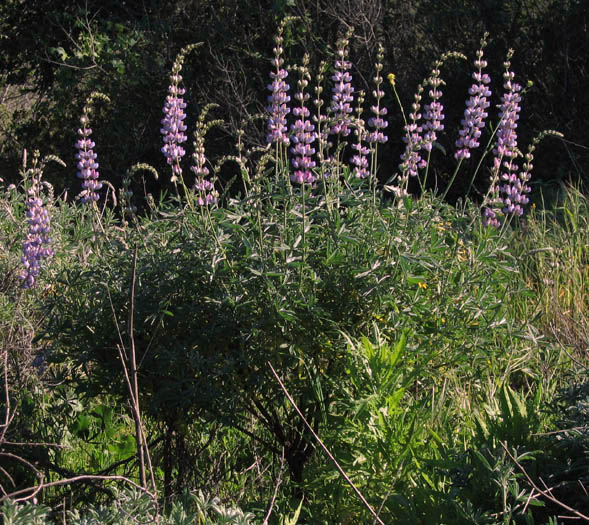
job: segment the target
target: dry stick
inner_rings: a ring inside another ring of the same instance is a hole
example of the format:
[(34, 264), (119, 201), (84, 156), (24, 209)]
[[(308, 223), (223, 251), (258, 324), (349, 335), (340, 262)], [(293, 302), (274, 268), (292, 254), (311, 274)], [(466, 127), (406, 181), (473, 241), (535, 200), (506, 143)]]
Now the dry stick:
[(0, 443), (4, 443), (4, 438), (11, 422), (11, 412), (10, 395), (8, 383), (8, 348), (5, 348), (3, 353), (4, 361), (3, 365), (5, 405), (5, 414), (4, 423), (0, 424)]
[(566, 510), (585, 520), (589, 521), (589, 516), (583, 514), (563, 503), (552, 495), (550, 492), (553, 489), (542, 490), (531, 478), (525, 469), (509, 451), (507, 447), (504, 442), (500, 442), (500, 444), (510, 458), (521, 471), (524, 475), (528, 483), (532, 488), (551, 501), (556, 504), (560, 506)]
[(146, 480), (145, 465), (144, 449), (143, 445), (144, 441), (141, 430), (138, 391), (138, 382), (136, 361), (135, 357), (136, 355), (134, 337), (134, 297), (138, 248), (136, 244), (133, 258), (131, 282), (130, 289), (130, 303), (128, 325), (128, 331), (130, 350), (131, 378), (132, 378), (132, 399), (136, 431), (137, 450), (139, 463), (141, 486), (146, 488), (147, 484)]
[[(140, 441), (138, 450), (141, 450), (140, 459), (141, 481), (144, 488), (147, 486), (145, 474), (145, 458), (150, 472), (150, 479), (152, 486), (153, 493), (157, 494), (155, 478), (146, 437), (143, 428), (139, 404), (139, 397), (138, 376), (136, 362), (136, 353), (134, 337), (134, 318), (135, 288), (138, 248), (136, 243), (133, 260), (132, 279), (130, 293), (129, 332), (130, 348), (131, 370), (133, 381), (133, 387), (134, 409), (136, 416), (136, 424)], [(157, 499), (154, 500), (156, 507), (156, 515), (157, 513)]]
[(310, 425), (296, 404), (294, 400), (279, 377), (269, 361), (267, 363), (280, 386), (295, 410), (329, 459), (335, 466), (340, 474), (353, 490), (365, 506), (373, 516), (376, 522), (381, 525), (385, 525), (378, 515), (367, 501), (359, 490), (354, 484), (344, 471), (335, 458), (330, 452)]
[(284, 465), (284, 447), (282, 451), (280, 468), (273, 495), (270, 503), (268, 506), (268, 510), (264, 520), (263, 525), (268, 525), (268, 522), (273, 510), (279, 488), (282, 482), (282, 476)]
[[(148, 447), (146, 440), (140, 439), (144, 434), (142, 427), (140, 412), (135, 412), (138, 406), (135, 402), (135, 396), (134, 391), (126, 362), (127, 358), (124, 349), (124, 344), (113, 303), (110, 291), (106, 286), (106, 291), (108, 295), (112, 313), (120, 343), (117, 348), (130, 398), (133, 417), (137, 427), (137, 421), (139, 425), (140, 434), (136, 434), (136, 438), (138, 449), (138, 455), (142, 448), (142, 443), (145, 442), (145, 448), (152, 486), (153, 493), (157, 495), (157, 490)], [(134, 337), (131, 337), (131, 340), (134, 344)], [(155, 503), (157, 507), (157, 500), (154, 499)]]
[(142, 487), (128, 478), (118, 475), (107, 476), (87, 475), (80, 475), (72, 478), (46, 483), (41, 482), (38, 486), (25, 488), (8, 494), (0, 498), (0, 502), (8, 499), (12, 499), (16, 496), (19, 496), (30, 492), (34, 493), (22, 499), (30, 499), (33, 495), (46, 488), (74, 483), (80, 481), (91, 480), (123, 481), (129, 484), (156, 500), (156, 496), (145, 488)]

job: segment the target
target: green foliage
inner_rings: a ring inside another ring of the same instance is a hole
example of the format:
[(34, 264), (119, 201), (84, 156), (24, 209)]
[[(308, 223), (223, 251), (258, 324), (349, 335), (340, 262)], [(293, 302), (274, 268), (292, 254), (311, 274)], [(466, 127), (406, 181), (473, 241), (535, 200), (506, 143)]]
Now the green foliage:
[[(247, 523), (266, 515), (272, 523), (364, 523), (373, 518), (328, 461), (318, 453), (315, 439), (270, 373), (271, 363), (306, 420), (325, 442), (350, 479), (386, 523), (552, 523), (560, 508), (532, 485), (548, 479), (561, 500), (584, 510), (587, 459), (586, 344), (588, 202), (574, 189), (556, 209), (535, 211), (498, 231), (481, 226), (479, 207), (469, 201), (454, 208), (424, 187), (419, 199), (408, 196), (389, 199), (373, 179), (365, 187), (342, 163), (334, 167), (338, 176), (325, 177), (327, 165), (318, 166), (316, 187), (291, 185), (289, 168), (278, 151), (245, 150), (240, 142), (237, 156), (223, 155), (240, 166), (240, 188), (222, 193), (219, 206), (201, 207), (182, 179), (174, 197), (147, 198), (140, 217), (131, 203), (130, 176), (139, 169), (158, 172), (147, 163), (127, 169), (119, 211), (111, 193), (105, 204), (84, 207), (46, 192), (56, 256), (44, 269), (36, 290), (22, 291), (18, 274), (26, 185), (0, 193), (0, 374), (4, 382), (1, 396), (0, 457), (9, 461), (0, 473), (2, 494), (84, 473), (138, 478), (138, 411), (151, 454), (147, 469), (166, 506), (143, 492), (113, 490), (111, 482), (47, 487), (39, 493), (41, 506), (3, 504), (6, 523), (45, 522), (63, 501), (72, 523), (131, 523), (138, 519), (168, 523)], [(82, 18), (78, 10), (63, 12), (70, 43), (53, 42), (48, 51), (67, 66), (46, 77), (58, 87), (54, 99), (43, 100), (41, 112), (66, 123), (74, 117), (91, 86), (108, 90), (114, 105), (96, 116), (104, 122), (102, 144), (130, 145), (123, 156), (106, 155), (105, 172), (113, 181), (150, 141), (142, 141), (142, 126), (127, 126), (141, 104), (124, 106), (131, 92), (156, 96), (168, 50), (154, 48), (144, 29), (158, 10), (154, 8), (135, 27), (122, 23), (120, 11), (111, 18)], [(545, 19), (552, 6), (499, 1), (501, 16), (510, 21)], [(263, 55), (250, 44), (268, 39), (262, 33), (229, 35), (255, 64)], [(285, 32), (285, 40), (296, 47), (312, 37), (309, 19)], [(154, 82), (137, 74), (148, 56), (152, 61)], [(188, 5), (181, 2), (161, 26), (178, 21)], [(289, 2), (275, 2), (271, 17), (295, 7)], [(224, 17), (232, 2), (216, 3), (214, 13)], [(198, 84), (201, 72), (186, 72), (186, 84)], [(129, 374), (137, 381), (138, 399), (132, 399)], [(204, 122), (207, 105), (199, 125), (202, 133), (218, 120)], [(420, 54), (437, 44), (420, 38)], [(245, 510), (226, 508), (220, 501), (234, 501)], [(342, 161), (347, 157), (342, 141), (335, 152)], [(572, 376), (579, 386), (563, 391)], [(214, 36), (222, 23), (207, 25)], [(430, 4), (421, 1), (413, 15)]]
[[(158, 523), (165, 525), (249, 525), (253, 523), (254, 515), (237, 508), (233, 508), (222, 505), (217, 498), (208, 499), (202, 493), (194, 494), (187, 493), (172, 504), (170, 510), (163, 515), (159, 515), (152, 499), (144, 493), (130, 490), (124, 490), (116, 493), (116, 502), (107, 506), (90, 506), (82, 513), (76, 511), (68, 512), (67, 520), (62, 522), (71, 525), (130, 525), (138, 523), (153, 523), (158, 515)], [(4, 525), (45, 525), (53, 522), (48, 517), (49, 509), (41, 504), (29, 504), (19, 505), (6, 500), (1, 509)]]

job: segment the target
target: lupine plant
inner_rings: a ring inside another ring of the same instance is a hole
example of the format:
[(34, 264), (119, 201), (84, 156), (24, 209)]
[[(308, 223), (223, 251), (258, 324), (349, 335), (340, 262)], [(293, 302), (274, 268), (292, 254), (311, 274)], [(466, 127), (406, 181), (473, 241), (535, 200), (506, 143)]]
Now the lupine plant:
[(187, 105), (183, 97), (185, 93), (185, 88), (181, 87), (182, 77), (180, 74), (182, 69), (183, 63), (187, 54), (200, 44), (193, 44), (182, 49), (178, 55), (173, 65), (169, 80), (170, 82), (166, 99), (163, 109), (164, 117), (161, 122), (162, 126), (160, 132), (163, 136), (164, 145), (161, 150), (172, 170), (172, 174), (171, 181), (176, 184), (182, 175), (181, 159), (185, 154), (185, 150), (182, 145), (187, 139), (186, 130), (188, 129), (184, 123), (186, 116), (185, 110)]
[(109, 103), (108, 97), (98, 92), (94, 92), (89, 97), (83, 109), (83, 113), (80, 119), (81, 126), (78, 130), (79, 138), (75, 145), (78, 151), (75, 156), (77, 163), (77, 177), (82, 180), (82, 190), (77, 197), (84, 203), (91, 203), (99, 200), (99, 196), (98, 192), (102, 187), (102, 182), (98, 181), (99, 176), (97, 154), (94, 150), (96, 144), (90, 137), (92, 133), (90, 126), (90, 118), (95, 100), (102, 100)]
[(474, 82), (468, 91), (470, 96), (466, 103), (466, 108), (464, 112), (464, 117), (461, 121), (462, 128), (459, 131), (459, 137), (456, 142), (456, 146), (455, 159), (466, 159), (470, 158), (472, 150), (480, 146), (479, 140), (486, 123), (486, 119), (488, 116), (487, 110), (490, 105), (489, 99), (492, 93), (488, 85), (491, 81), (488, 73), (483, 73), (483, 69), (487, 66), (487, 62), (483, 60), (484, 50), (487, 44), (487, 40), (488, 34), (486, 33), (481, 41), (481, 46), (477, 52), (474, 64), (477, 69), (472, 75)]
[(331, 78), (334, 84), (332, 91), (330, 110), (331, 120), (329, 133), (333, 135), (344, 137), (349, 135), (351, 131), (351, 115), (353, 111), (352, 103), (354, 99), (353, 95), (354, 91), (352, 84), (352, 77), (349, 71), (353, 64), (348, 60), (350, 31), (345, 37), (339, 40), (337, 47), (335, 65), (335, 71)]
[[(215, 166), (205, 153), (205, 135), (218, 120), (206, 120), (213, 105), (204, 106), (195, 125), (191, 170), (196, 178), (184, 197), (153, 202), (139, 219), (131, 201), (130, 176), (148, 165), (133, 165), (123, 182), (121, 228), (113, 228), (93, 256), (61, 269), (48, 302), (47, 338), (52, 364), (65, 370), (62, 378), (90, 396), (112, 396), (122, 406), (130, 379), (119, 371), (126, 352), (137, 356), (133, 400), (144, 409), (146, 432), (154, 448), (153, 485), (160, 485), (168, 503), (193, 486), (204, 486), (228, 499), (239, 498), (268, 524), (298, 509), (306, 523), (369, 523), (366, 507), (350, 498), (349, 482), (363, 490), (376, 522), (466, 523), (482, 496), (461, 483), (457, 474), (482, 471), (476, 460), (491, 470), (490, 485), (501, 487), (504, 501), (492, 508), (529, 521), (526, 505), (540, 496), (530, 489), (512, 496), (517, 461), (533, 457), (524, 451), (509, 461), (510, 447), (496, 464), (510, 474), (503, 478), (492, 469), (492, 438), (530, 445), (508, 433), (476, 441), (471, 405), (494, 393), (501, 382), (503, 392), (516, 392), (508, 384), (522, 384), (527, 396), (543, 378), (519, 365), (518, 357), (541, 339), (528, 322), (513, 314), (511, 300), (521, 295), (517, 260), (506, 247), (511, 231), (477, 228), (424, 186), (421, 199), (399, 198), (393, 207), (384, 197), (377, 182), (378, 149), (388, 141), (384, 49), (378, 49), (369, 119), (363, 117), (366, 93), (353, 85), (349, 32), (337, 43), (332, 75), (321, 64), (311, 102), (309, 55), (290, 71), (298, 75), (292, 106), (284, 58), (286, 18), (278, 27), (265, 115), (266, 146), (245, 151), (240, 135), (236, 155), (226, 155)], [(510, 70), (511, 52), (506, 62), (505, 85), (495, 137), (492, 196), (502, 200), (497, 213), (487, 199), (483, 224), (499, 226), (499, 216), (520, 215), (525, 207), (534, 149), (545, 133), (532, 143), (520, 172), (514, 162), (518, 155), (516, 133), (521, 89)], [(408, 180), (430, 166), (436, 143), (445, 139), (441, 65), (449, 58), (463, 56), (448, 52), (435, 64), (428, 78), (419, 86), (403, 130), (405, 147), (397, 180), (397, 197), (408, 195)], [(180, 74), (189, 47), (182, 50), (173, 64), (161, 131), (172, 182), (185, 188), (182, 166), (187, 138), (185, 91)], [(476, 54), (474, 79), (455, 145), (457, 168), (479, 147), (491, 95), (483, 58), (486, 36)], [(41, 259), (49, 256), (49, 215), (41, 197), (41, 174), (34, 163), (26, 206), (30, 227), (24, 247), (25, 287), (34, 287)], [(84, 109), (77, 147), (83, 202), (96, 203), (100, 184), (88, 109)], [(223, 161), (234, 160), (241, 170), (244, 195), (218, 195), (215, 177)], [(320, 433), (350, 476), (344, 484), (320, 455), (315, 440)], [(216, 499), (209, 511), (219, 521), (249, 523), (252, 513), (222, 511)], [(175, 517), (209, 522), (206, 510), (196, 501), (197, 513), (171, 505)], [(502, 417), (520, 418), (524, 395), (504, 395), (500, 403), (513, 405)], [(135, 472), (135, 450), (124, 449), (112, 468)], [(139, 499), (146, 516), (158, 515), (154, 500), (128, 495), (127, 504)], [(92, 519), (117, 515), (106, 509), (93, 509)], [(533, 433), (545, 431), (544, 421), (534, 417)], [(481, 504), (484, 521), (492, 524), (493, 512)], [(539, 406), (542, 390), (530, 398)], [(268, 365), (282, 378), (279, 386)], [(396, 97), (395, 76), (388, 79)], [(231, 435), (232, 454), (225, 453)], [(338, 190), (336, 203), (327, 197)], [(130, 228), (125, 218), (137, 219)]]
[[(26, 238), (22, 245), (23, 253), (21, 259), (24, 269), (21, 274), (23, 288), (33, 288), (40, 273), (43, 260), (51, 257), (54, 253), (50, 243), (50, 216), (47, 207), (43, 201), (42, 181), (43, 169), (47, 161), (52, 160), (66, 166), (61, 160), (51, 155), (41, 160), (39, 152), (35, 151), (33, 157), (31, 169), (26, 170), (26, 151), (24, 156), (23, 167), (25, 180), (29, 178), (28, 183), (26, 206), (26, 212), (28, 227)], [(50, 191), (50, 201), (52, 196)]]
[(291, 126), (291, 140), (292, 146), (290, 150), (293, 156), (292, 161), (292, 165), (295, 170), (291, 178), (292, 181), (299, 184), (311, 184), (315, 181), (315, 177), (312, 171), (316, 164), (311, 158), (316, 152), (312, 145), (316, 137), (315, 128), (310, 119), (310, 112), (306, 104), (311, 96), (305, 91), (308, 85), (310, 76), (308, 68), (309, 60), (308, 53), (303, 58), (303, 62), (299, 69), (300, 78), (297, 82), (297, 91), (294, 96), (299, 105), (292, 109), (293, 115), (297, 117), (296, 121)]
[[(503, 86), (505, 90), (501, 100), (496, 142), (493, 152), (494, 155), (490, 193), (492, 197), (491, 207), (484, 208), (484, 224), (498, 227), (501, 223), (499, 216), (522, 215), (523, 211), (522, 204), (526, 205), (529, 201), (525, 194), (530, 191), (529, 187), (522, 185), (517, 173), (518, 167), (515, 160), (519, 154), (517, 146), (517, 123), (519, 117), (521, 97), (520, 93), (522, 86), (514, 81), (514, 74), (510, 69), (510, 61), (514, 51), (510, 49), (505, 63), (504, 82)], [(504, 206), (498, 208), (499, 203)]]

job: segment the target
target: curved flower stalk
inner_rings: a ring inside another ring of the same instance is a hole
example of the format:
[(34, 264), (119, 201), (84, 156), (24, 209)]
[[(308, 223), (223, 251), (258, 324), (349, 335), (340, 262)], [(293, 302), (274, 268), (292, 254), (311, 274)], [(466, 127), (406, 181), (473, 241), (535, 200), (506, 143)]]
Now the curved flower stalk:
[(291, 126), (291, 130), (292, 136), (291, 141), (292, 145), (290, 149), (293, 157), (291, 162), (295, 170), (291, 177), (291, 181), (298, 184), (314, 184), (315, 178), (312, 170), (317, 165), (311, 158), (315, 153), (315, 149), (311, 146), (316, 137), (315, 128), (310, 119), (310, 110), (305, 106), (310, 97), (310, 95), (304, 91), (308, 85), (310, 78), (308, 67), (309, 61), (309, 55), (305, 54), (303, 58), (303, 64), (299, 68), (300, 77), (297, 83), (297, 91), (293, 97), (299, 102), (299, 105), (293, 108), (293, 114), (298, 118)]
[(168, 88), (168, 94), (162, 110), (165, 116), (161, 121), (162, 127), (159, 132), (163, 135), (164, 145), (161, 150), (172, 169), (172, 174), (171, 181), (175, 184), (182, 175), (181, 160), (185, 153), (185, 149), (180, 145), (188, 139), (185, 133), (187, 128), (184, 122), (186, 116), (185, 109), (187, 105), (184, 101), (183, 96), (185, 93), (185, 89), (179, 86), (183, 78), (180, 74), (186, 54), (201, 44), (192, 44), (182, 49), (177, 56), (172, 68), (170, 77), (170, 84)]
[(459, 132), (459, 137), (456, 142), (457, 150), (454, 155), (456, 159), (466, 159), (470, 158), (471, 150), (479, 147), (479, 139), (485, 126), (485, 120), (488, 116), (486, 110), (490, 105), (488, 100), (491, 95), (491, 90), (487, 87), (490, 82), (489, 74), (483, 73), (483, 69), (487, 67), (487, 62), (483, 59), (484, 49), (487, 44), (488, 33), (485, 33), (480, 43), (480, 48), (477, 52), (474, 64), (477, 69), (472, 75), (474, 82), (468, 91), (470, 97), (466, 102), (466, 108), (464, 112), (464, 117), (461, 121), (462, 128)]
[(83, 113), (80, 119), (81, 126), (78, 130), (79, 138), (75, 145), (78, 151), (75, 156), (77, 163), (77, 177), (82, 180), (82, 191), (78, 194), (78, 198), (84, 203), (98, 202), (99, 198), (98, 190), (102, 189), (102, 183), (98, 180), (99, 176), (97, 157), (95, 150), (94, 152), (95, 143), (90, 137), (92, 133), (90, 126), (90, 115), (92, 111), (94, 100), (100, 99), (110, 103), (110, 99), (104, 94), (97, 92), (93, 92), (89, 97), (83, 109)]
[[(25, 240), (22, 244), (23, 253), (21, 260), (24, 268), (20, 276), (23, 281), (22, 287), (27, 289), (34, 288), (36, 284), (36, 280), (40, 273), (42, 261), (52, 256), (54, 252), (50, 246), (50, 215), (41, 198), (42, 177), (43, 167), (48, 160), (53, 160), (64, 166), (66, 165), (57, 157), (49, 156), (39, 163), (39, 152), (35, 150), (31, 169), (24, 172), (25, 177), (29, 172), (31, 176), (31, 184), (27, 191), (26, 210), (28, 230)], [(25, 151), (24, 162), (26, 169), (26, 153)]]
[(349, 39), (353, 30), (349, 30), (345, 37), (339, 40), (337, 46), (337, 57), (335, 63), (335, 72), (331, 78), (334, 83), (332, 90), (332, 96), (330, 109), (331, 115), (331, 124), (329, 133), (335, 135), (348, 136), (351, 131), (351, 117), (354, 88), (351, 83), (352, 77), (348, 70), (350, 69), (352, 64), (347, 60)]
[(218, 192), (215, 190), (213, 181), (208, 180), (209, 170), (206, 165), (207, 161), (205, 154), (205, 138), (206, 134), (213, 126), (222, 124), (223, 120), (213, 120), (205, 123), (207, 113), (218, 105), (214, 104), (208, 104), (203, 109), (196, 124), (194, 135), (194, 151), (193, 156), (194, 164), (191, 168), (196, 177), (193, 187), (194, 191), (198, 192), (197, 202), (200, 206), (216, 204), (218, 200)]

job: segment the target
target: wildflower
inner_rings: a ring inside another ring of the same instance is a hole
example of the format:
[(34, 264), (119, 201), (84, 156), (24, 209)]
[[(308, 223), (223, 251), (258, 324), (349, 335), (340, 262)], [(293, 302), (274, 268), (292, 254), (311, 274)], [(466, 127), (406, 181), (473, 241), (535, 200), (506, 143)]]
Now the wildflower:
[(172, 174), (171, 181), (175, 183), (182, 174), (182, 169), (180, 163), (182, 158), (185, 154), (185, 149), (180, 145), (188, 139), (185, 132), (188, 129), (184, 123), (186, 116), (185, 109), (187, 105), (184, 101), (185, 88), (179, 87), (183, 77), (180, 74), (185, 57), (188, 52), (196, 47), (196, 45), (191, 45), (182, 49), (178, 55), (172, 67), (168, 92), (164, 106), (162, 110), (165, 116), (161, 121), (162, 125), (160, 132), (163, 136), (164, 145), (161, 150), (172, 169)]
[(425, 132), (422, 148), (429, 152), (432, 150), (433, 144), (437, 138), (437, 132), (441, 131), (445, 128), (442, 122), (444, 119), (443, 106), (439, 101), (442, 95), (440, 87), (443, 83), (440, 77), (440, 71), (441, 61), (439, 61), (434, 68), (428, 80), (430, 87), (429, 95), (431, 99), (431, 103), (424, 106), (425, 113), (424, 118), (425, 123), (424, 128)]
[(102, 183), (98, 180), (99, 174), (98, 169), (99, 165), (96, 161), (98, 155), (94, 152), (95, 142), (89, 138), (92, 133), (92, 129), (88, 127), (89, 121), (90, 106), (88, 104), (84, 109), (84, 113), (80, 119), (81, 127), (77, 130), (80, 137), (76, 143), (76, 147), (78, 151), (75, 156), (78, 170), (77, 177), (82, 179), (82, 192), (80, 192), (79, 197), (83, 203), (98, 201), (99, 197), (97, 191), (102, 188)]
[(486, 33), (481, 41), (481, 46), (477, 53), (477, 58), (474, 63), (478, 70), (472, 75), (475, 82), (469, 89), (470, 98), (466, 103), (466, 108), (464, 112), (464, 117), (461, 121), (462, 128), (459, 132), (459, 137), (455, 144), (458, 149), (455, 153), (455, 159), (466, 159), (470, 157), (470, 150), (476, 148), (480, 145), (478, 141), (485, 126), (485, 120), (489, 114), (485, 111), (489, 106), (488, 98), (491, 96), (491, 91), (487, 86), (490, 82), (490, 77), (481, 71), (487, 66), (487, 62), (483, 58), (483, 50), (487, 43), (486, 40), (487, 35)]
[(49, 245), (50, 241), (49, 235), (50, 229), (50, 216), (41, 199), (41, 183), (42, 169), (36, 167), (38, 153), (36, 153), (32, 173), (32, 183), (27, 192), (28, 196), (26, 203), (27, 212), (26, 210), (27, 221), (29, 226), (26, 238), (22, 245), (23, 253), (21, 259), (24, 269), (20, 276), (23, 280), (23, 288), (33, 288), (40, 273), (42, 259), (53, 256), (53, 251)]
[(332, 90), (332, 97), (330, 109), (332, 113), (332, 124), (330, 130), (330, 134), (340, 135), (344, 137), (348, 136), (351, 131), (350, 127), (351, 123), (350, 115), (353, 110), (351, 106), (353, 99), (354, 87), (351, 85), (352, 77), (348, 70), (351, 68), (351, 63), (346, 59), (348, 54), (348, 47), (350, 33), (338, 42), (337, 57), (335, 64), (335, 72), (331, 78), (335, 84)]
[(520, 154), (517, 145), (517, 122), (519, 118), (522, 86), (514, 82), (514, 74), (510, 69), (513, 50), (509, 50), (505, 64), (504, 81), (505, 92), (501, 98), (500, 112), (499, 114), (500, 120), (497, 130), (497, 141), (493, 151), (494, 156), (492, 172), (493, 176), (489, 192), (491, 199), (488, 206), (483, 209), (483, 224), (499, 227), (501, 223), (499, 216), (516, 215), (520, 217), (523, 213), (523, 206), (529, 202), (526, 193), (530, 191), (526, 184), (531, 166), (531, 157), (528, 158), (523, 172), (518, 175), (518, 167), (514, 159)]
[(218, 192), (215, 190), (213, 181), (207, 179), (210, 171), (206, 165), (205, 147), (204, 145), (206, 132), (213, 126), (222, 122), (218, 120), (205, 122), (206, 117), (210, 109), (217, 106), (213, 104), (209, 104), (203, 108), (195, 127), (194, 138), (194, 150), (193, 157), (194, 163), (190, 170), (195, 174), (195, 180), (193, 188), (199, 195), (196, 202), (201, 206), (206, 205), (216, 204), (218, 200)]
[(303, 64), (299, 67), (300, 78), (297, 83), (297, 91), (294, 97), (301, 104), (293, 109), (293, 114), (298, 118), (291, 127), (292, 139), (292, 146), (290, 150), (293, 155), (292, 164), (295, 169), (294, 173), (291, 177), (292, 182), (300, 184), (311, 184), (316, 180), (311, 170), (317, 165), (310, 157), (315, 154), (315, 149), (311, 146), (316, 137), (315, 128), (310, 119), (310, 112), (305, 103), (309, 100), (310, 96), (305, 90), (309, 83), (310, 75), (308, 69), (309, 57), (306, 53), (303, 58)]
[(394, 73), (390, 73), (387, 75), (387, 79), (391, 85), (391, 86), (395, 86), (396, 82), (396, 76)]
[(268, 132), (266, 139), (267, 144), (277, 143), (287, 145), (290, 141), (287, 132), (287, 125), (286, 118), (290, 110), (288, 106), (290, 98), (287, 93), (290, 87), (285, 81), (288, 75), (287, 70), (283, 68), (284, 60), (282, 57), (283, 50), (282, 46), (283, 40), (282, 34), (287, 20), (286, 19), (280, 24), (277, 36), (275, 37), (274, 58), (272, 62), (276, 69), (274, 72), (269, 72), (273, 82), (266, 87), (272, 92), (268, 99), (269, 105), (265, 108), (269, 114), (267, 126)]
[(382, 62), (384, 57), (384, 48), (380, 44), (377, 58), (377, 62), (375, 66), (376, 72), (376, 76), (374, 77), (375, 89), (372, 93), (377, 103), (370, 108), (374, 115), (375, 116), (368, 120), (368, 126), (375, 130), (368, 134), (367, 141), (374, 146), (377, 143), (387, 143), (388, 137), (381, 131), (388, 126), (388, 122), (384, 118), (388, 112), (387, 108), (381, 105), (381, 101), (384, 96), (384, 91), (380, 88), (384, 78), (379, 74), (382, 70), (383, 66)]
[(519, 216), (523, 214), (522, 205), (527, 204), (526, 189), (517, 173), (518, 167), (514, 160), (518, 156), (517, 141), (517, 122), (519, 118), (521, 95), (520, 97), (521, 85), (514, 82), (514, 74), (510, 69), (510, 59), (513, 53), (510, 49), (505, 65), (504, 80), (504, 86), (505, 92), (501, 99), (500, 111), (499, 115), (500, 119), (497, 132), (497, 143), (493, 150), (494, 158), (493, 171), (498, 174), (499, 181), (504, 184), (498, 188), (503, 201), (503, 207), (501, 211), (504, 215), (513, 214)]
[(410, 121), (404, 126), (405, 134), (403, 140), (406, 145), (405, 151), (401, 156), (402, 163), (399, 166), (404, 177), (407, 175), (414, 177), (418, 174), (418, 168), (425, 168), (426, 162), (422, 158), (419, 152), (423, 144), (422, 131), (422, 126), (418, 124), (422, 116), (420, 112), (421, 107), (420, 102), (422, 97), (423, 85), (419, 85), (417, 90), (414, 101), (412, 105), (412, 111), (409, 115)]
[(362, 107), (364, 100), (364, 92), (360, 91), (358, 99), (358, 105), (356, 109), (355, 130), (354, 132), (357, 138), (356, 143), (352, 144), (351, 148), (355, 150), (356, 154), (352, 156), (351, 163), (355, 166), (353, 172), (355, 178), (363, 179), (368, 177), (370, 174), (367, 157), (371, 150), (362, 144), (367, 135), (363, 119), (361, 119)]
[(319, 67), (319, 71), (316, 78), (317, 83), (314, 89), (315, 96), (313, 101), (316, 111), (312, 118), (312, 119), (315, 124), (317, 144), (318, 144), (318, 158), (321, 166), (323, 169), (326, 165), (325, 153), (328, 147), (328, 131), (327, 116), (321, 112), (324, 102), (322, 99), (323, 85), (322, 85), (327, 67), (327, 63), (322, 61)]

